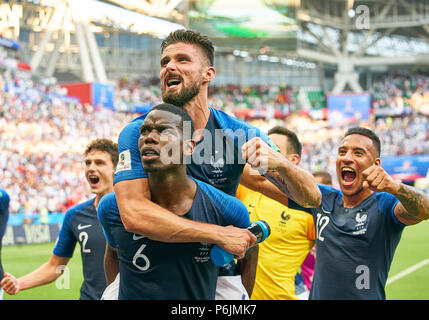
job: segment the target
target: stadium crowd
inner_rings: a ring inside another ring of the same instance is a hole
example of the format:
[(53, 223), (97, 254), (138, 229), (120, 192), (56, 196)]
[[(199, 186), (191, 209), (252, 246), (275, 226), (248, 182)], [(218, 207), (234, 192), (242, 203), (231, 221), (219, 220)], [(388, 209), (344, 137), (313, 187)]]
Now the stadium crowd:
[[(12, 73), (3, 71), (0, 76), (0, 182), (11, 198), (10, 212), (29, 216), (43, 212), (65, 212), (67, 208), (89, 197), (83, 174), (81, 152), (92, 138), (107, 138), (116, 140), (120, 131), (137, 114), (128, 112), (131, 105), (156, 104), (161, 101), (158, 79), (142, 79), (135, 82), (124, 77), (117, 82), (115, 101), (118, 112), (103, 108), (98, 109), (88, 104), (82, 105), (67, 97), (64, 90), (56, 82), (43, 79), (36, 80), (23, 73)], [(316, 120), (292, 111), (299, 110), (294, 89), (288, 86), (269, 86), (243, 87), (228, 85), (228, 86), (210, 86), (209, 104), (232, 114), (238, 109), (249, 108), (259, 109), (264, 108), (281, 110), (290, 114), (288, 118), (275, 118), (271, 115), (261, 119), (247, 119), (247, 121), (265, 131), (276, 125), (284, 126), (297, 133), (303, 145), (301, 164), (310, 171), (326, 170), (336, 178), (333, 154), (344, 132), (344, 128), (331, 128), (326, 121)], [(375, 119), (373, 128), (382, 140), (382, 152), (384, 156), (408, 154), (425, 154), (429, 148), (429, 116), (423, 113), (424, 107), (417, 103), (417, 97), (423, 99), (429, 92), (429, 84), (423, 76), (412, 76), (400, 73), (385, 77), (373, 86), (374, 108), (410, 106), (413, 112), (409, 114), (398, 113), (396, 117), (388, 116)]]
[(108, 109), (97, 110), (89, 105), (81, 105), (67, 99), (62, 89), (56, 85), (46, 85), (41, 82), (17, 75), (11, 76), (4, 72), (0, 77), (4, 90), (0, 90), (1, 115), (0, 120), (0, 178), (3, 187), (11, 195), (10, 208), (10, 213), (23, 213), (27, 216), (45, 211), (52, 212), (64, 212), (69, 207), (89, 196), (85, 186), (82, 165), (82, 151), (91, 139), (98, 137), (116, 138), (125, 123), (132, 119), (135, 115), (123, 113), (115, 113)]

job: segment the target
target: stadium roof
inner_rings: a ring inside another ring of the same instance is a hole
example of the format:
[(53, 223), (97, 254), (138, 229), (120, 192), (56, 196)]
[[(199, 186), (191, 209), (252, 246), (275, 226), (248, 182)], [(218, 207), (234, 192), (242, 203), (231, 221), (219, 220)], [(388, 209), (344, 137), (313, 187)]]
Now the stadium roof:
[(148, 33), (159, 37), (163, 37), (175, 30), (184, 28), (182, 25), (158, 18), (146, 15), (103, 2), (95, 0), (86, 0), (85, 2), (86, 10), (88, 10), (88, 16), (91, 21), (106, 25), (113, 24), (132, 32), (141, 33)]
[[(331, 45), (325, 39), (324, 46), (316, 43), (314, 37), (309, 36), (308, 30), (320, 36), (324, 27), (334, 41), (341, 46), (345, 44), (350, 52), (360, 49), (360, 45), (364, 39), (367, 44), (374, 43), (366, 48), (364, 54), (372, 56), (391, 56), (401, 54), (427, 54), (429, 50), (429, 1), (423, 0), (260, 0), (150, 0), (102, 0), (125, 8), (177, 21), (177, 12), (188, 17), (189, 27), (209, 35), (219, 48), (232, 49), (260, 49), (265, 47), (272, 51), (293, 53), (299, 47), (299, 42), (323, 52)], [(366, 7), (368, 11), (368, 26), (360, 27), (358, 23), (362, 18)], [(346, 32), (350, 37), (344, 42)], [(147, 24), (141, 23), (140, 28)]]

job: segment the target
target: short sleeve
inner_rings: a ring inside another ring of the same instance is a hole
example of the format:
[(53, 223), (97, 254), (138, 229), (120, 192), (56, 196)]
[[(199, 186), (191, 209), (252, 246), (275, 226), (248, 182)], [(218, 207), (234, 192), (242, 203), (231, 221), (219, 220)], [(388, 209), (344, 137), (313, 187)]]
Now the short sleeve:
[(74, 235), (72, 231), (72, 221), (76, 213), (75, 209), (71, 208), (66, 212), (62, 226), (59, 235), (58, 240), (54, 248), (53, 253), (58, 256), (63, 257), (71, 258), (74, 252), (77, 240)]
[(116, 198), (114, 192), (104, 195), (98, 204), (97, 211), (97, 215), (100, 222), (106, 239), (109, 245), (114, 248), (117, 248), (118, 246), (111, 231), (113, 226), (119, 223), (121, 223)]
[(232, 225), (239, 228), (247, 228), (251, 224), (250, 220), (249, 213), (246, 207), (240, 200), (235, 197), (230, 196), (219, 190), (201, 181), (195, 180), (203, 190), (213, 201), (221, 212), (226, 221), (227, 225)]
[(315, 228), (313, 216), (309, 214), (308, 213), (307, 222), (307, 238), (312, 241), (316, 240), (315, 232)]
[(0, 190), (0, 248), (1, 246), (1, 240), (6, 230), (8, 218), (9, 218), (9, 206), (10, 200), (9, 196), (4, 190)]
[(394, 209), (399, 202), (399, 200), (394, 196), (388, 193), (384, 192), (380, 193), (377, 193), (376, 196), (378, 209), (382, 212), (387, 219), (393, 222), (397, 225), (401, 227), (405, 227), (405, 224), (404, 224), (397, 219), (394, 213)]
[(243, 185), (239, 184), (239, 185), (236, 192), (236, 198), (237, 198), (242, 201), (243, 201), (243, 200), (245, 196), (245, 187)]
[(118, 139), (118, 149), (119, 157), (117, 166), (115, 172), (114, 184), (126, 180), (130, 180), (142, 178), (147, 178), (147, 173), (143, 169), (140, 152), (138, 146), (138, 142), (140, 134), (140, 127), (144, 118), (142, 116), (129, 123), (121, 132)]

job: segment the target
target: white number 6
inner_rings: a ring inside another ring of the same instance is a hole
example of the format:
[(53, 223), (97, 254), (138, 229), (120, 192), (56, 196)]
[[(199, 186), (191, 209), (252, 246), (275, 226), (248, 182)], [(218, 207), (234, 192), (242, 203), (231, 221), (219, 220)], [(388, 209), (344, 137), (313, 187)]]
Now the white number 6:
[[(139, 270), (144, 271), (148, 270), (150, 266), (150, 262), (147, 256), (141, 253), (144, 249), (146, 246), (146, 244), (143, 244), (137, 251), (133, 258), (133, 262), (134, 266), (138, 268)], [(139, 258), (143, 259), (145, 262), (145, 264), (146, 265), (142, 266), (137, 265), (137, 259), (139, 259)]]

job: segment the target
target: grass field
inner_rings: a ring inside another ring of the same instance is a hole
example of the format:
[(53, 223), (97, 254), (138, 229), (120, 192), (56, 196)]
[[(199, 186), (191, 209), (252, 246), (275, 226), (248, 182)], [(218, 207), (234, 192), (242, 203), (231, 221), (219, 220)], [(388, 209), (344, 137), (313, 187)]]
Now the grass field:
[[(57, 280), (61, 285), (62, 289), (57, 289), (56, 281), (46, 285), (31, 289), (22, 291), (17, 295), (11, 296), (4, 292), (3, 300), (75, 300), (79, 299), (80, 293), (80, 288), (83, 281), (82, 267), (79, 244), (77, 245), (74, 253), (67, 266), (69, 271), (70, 278), (69, 283), (69, 288), (67, 289), (64, 282), (59, 277)], [(36, 269), (48, 260), (52, 254), (54, 243), (45, 243), (43, 244), (21, 245), (2, 247), (2, 262), (4, 270), (11, 273), (16, 277), (24, 275)]]
[[(429, 222), (427, 221), (418, 225), (409, 227), (405, 229), (400, 243), (396, 251), (389, 275), (388, 283), (386, 287), (387, 300), (429, 300)], [(79, 245), (77, 246), (73, 257), (68, 264), (70, 279), (70, 284), (69, 288), (57, 289), (56, 282), (43, 286), (29, 290), (22, 291), (18, 295), (12, 296), (4, 293), (4, 300), (74, 300), (79, 298), (79, 290), (83, 279)], [(4, 247), (2, 250), (2, 259), (4, 269), (19, 277), (33, 270), (48, 260), (52, 252), (53, 247), (53, 243), (48, 244), (26, 245)]]

